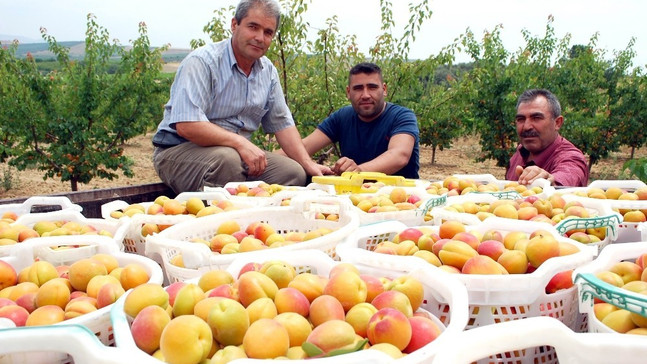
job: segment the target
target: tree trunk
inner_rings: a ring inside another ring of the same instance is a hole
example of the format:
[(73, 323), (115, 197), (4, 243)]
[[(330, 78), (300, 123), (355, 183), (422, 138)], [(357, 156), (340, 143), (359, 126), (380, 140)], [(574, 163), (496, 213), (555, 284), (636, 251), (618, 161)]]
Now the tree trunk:
[(435, 157), (436, 149), (436, 145), (432, 145), (432, 154), (431, 163), (432, 165), (435, 164)]
[(632, 146), (631, 148), (630, 159), (634, 159), (635, 146)]
[(71, 186), (71, 190), (74, 191), (78, 191), (78, 180), (74, 178), (73, 177), (70, 181)]
[(589, 157), (588, 170), (589, 174), (590, 174), (593, 164), (595, 164), (597, 161), (597, 159), (592, 157)]

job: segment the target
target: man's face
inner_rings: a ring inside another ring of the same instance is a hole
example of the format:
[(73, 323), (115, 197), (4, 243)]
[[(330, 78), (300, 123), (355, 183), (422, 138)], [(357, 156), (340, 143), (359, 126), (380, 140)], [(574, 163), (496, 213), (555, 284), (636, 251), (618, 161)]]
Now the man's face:
[(520, 104), (517, 110), (516, 119), (516, 129), (522, 146), (532, 154), (536, 154), (542, 151), (554, 141), (563, 122), (563, 117), (559, 116), (555, 118), (551, 113), (548, 102), (543, 96), (539, 96), (532, 101)]
[(267, 15), (263, 8), (258, 6), (250, 9), (246, 17), (241, 20), (240, 24), (237, 23), (235, 17), (232, 21), (231, 30), (232, 28), (232, 46), (237, 59), (240, 61), (245, 60), (252, 63), (263, 56), (267, 51), (270, 46), (276, 30), (276, 18), (272, 16)]
[(385, 106), (386, 86), (382, 81), (380, 75), (377, 73), (370, 74), (360, 73), (355, 75), (351, 75), (349, 85), (347, 88), (347, 96), (353, 108), (358, 114), (360, 119), (364, 121), (371, 121), (378, 117), (383, 111)]

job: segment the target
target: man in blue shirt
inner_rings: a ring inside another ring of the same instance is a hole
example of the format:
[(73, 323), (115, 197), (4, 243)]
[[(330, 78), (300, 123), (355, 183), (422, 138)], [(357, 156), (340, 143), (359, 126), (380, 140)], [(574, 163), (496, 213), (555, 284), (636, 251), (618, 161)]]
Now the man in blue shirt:
[(341, 157), (332, 168), (333, 172), (338, 175), (346, 171), (371, 171), (417, 179), (419, 167), (419, 130), (416, 116), (411, 110), (395, 104), (385, 102), (387, 87), (383, 80), (381, 70), (377, 65), (370, 63), (359, 63), (350, 70), (349, 83), (346, 89), (347, 96), (351, 104), (336, 111), (327, 118), (309, 135), (302, 141), (310, 155), (333, 143), (339, 143)]
[[(204, 186), (221, 186), (232, 181), (258, 180), (285, 185), (305, 185), (307, 175), (333, 174), (330, 169), (313, 161), (301, 142), (299, 133), (285, 101), (276, 68), (265, 55), (277, 30), (280, 19), (280, 9), (275, 0), (240, 0), (231, 24), (232, 38), (194, 50), (184, 59), (177, 72), (163, 118), (153, 139), (156, 149), (154, 153), (154, 166), (162, 181), (176, 192), (202, 190)], [(264, 151), (250, 141), (251, 135), (262, 124), (264, 132), (273, 133), (286, 155)]]

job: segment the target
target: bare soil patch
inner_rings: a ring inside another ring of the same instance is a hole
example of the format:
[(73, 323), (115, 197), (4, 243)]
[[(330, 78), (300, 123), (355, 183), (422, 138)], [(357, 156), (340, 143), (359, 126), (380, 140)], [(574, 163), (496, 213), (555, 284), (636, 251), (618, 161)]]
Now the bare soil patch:
[[(420, 174), (422, 179), (438, 180), (453, 174), (491, 174), (498, 179), (505, 179), (505, 168), (496, 166), (495, 162), (491, 160), (479, 163), (474, 160), (481, 150), (476, 137), (457, 139), (451, 148), (436, 152), (436, 164), (431, 164), (432, 149), (425, 147), (421, 147), (420, 163)], [(151, 143), (152, 133), (136, 137), (125, 144), (125, 154), (132, 158), (135, 163), (133, 167), (135, 177), (129, 178), (120, 174), (119, 178), (112, 180), (95, 179), (90, 184), (79, 184), (79, 190), (89, 190), (103, 188), (113, 188), (161, 182), (152, 165), (153, 147)], [(43, 180), (43, 173), (37, 170), (18, 171), (4, 164), (0, 164), (0, 199), (69, 192), (71, 187), (68, 181), (64, 183), (54, 179)], [(590, 180), (603, 179), (627, 179), (622, 173), (622, 164), (630, 157), (630, 148), (623, 148), (620, 152), (614, 153), (608, 158), (594, 165), (591, 172)], [(647, 157), (647, 147), (636, 151), (635, 158)], [(12, 187), (8, 190), (4, 190), (8, 183)]]
[(167, 73), (175, 73), (177, 70), (180, 64), (180, 62), (167, 62), (169, 63), (164, 63), (162, 67), (162, 72)]
[[(154, 169), (152, 161), (153, 147), (151, 143), (152, 133), (132, 138), (124, 147), (125, 154), (134, 160), (133, 170), (134, 178), (127, 177), (120, 173), (118, 178), (112, 180), (94, 179), (88, 184), (78, 184), (79, 190), (89, 190), (103, 188), (111, 188), (161, 182)], [(43, 180), (43, 172), (34, 169), (19, 171), (4, 164), (0, 164), (0, 198), (29, 197), (29, 196), (51, 194), (71, 191), (70, 183), (54, 179)], [(8, 190), (4, 188), (7, 178), (11, 179), (12, 188)]]

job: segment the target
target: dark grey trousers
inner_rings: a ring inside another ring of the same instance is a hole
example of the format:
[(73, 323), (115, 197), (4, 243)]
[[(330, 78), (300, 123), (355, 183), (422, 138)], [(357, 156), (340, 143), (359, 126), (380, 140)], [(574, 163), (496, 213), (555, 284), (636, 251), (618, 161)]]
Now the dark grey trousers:
[(261, 176), (248, 176), (246, 167), (237, 151), (233, 148), (220, 146), (208, 147), (202, 147), (190, 142), (186, 142), (176, 146), (164, 149), (156, 148), (153, 157), (154, 167), (162, 181), (177, 193), (188, 191), (202, 191), (205, 186), (212, 187), (220, 187), (229, 182), (238, 182), (256, 180), (260, 180), (270, 184), (274, 183), (289, 186), (305, 186), (307, 175), (303, 168), (295, 161), (287, 157), (266, 151), (267, 167)]

